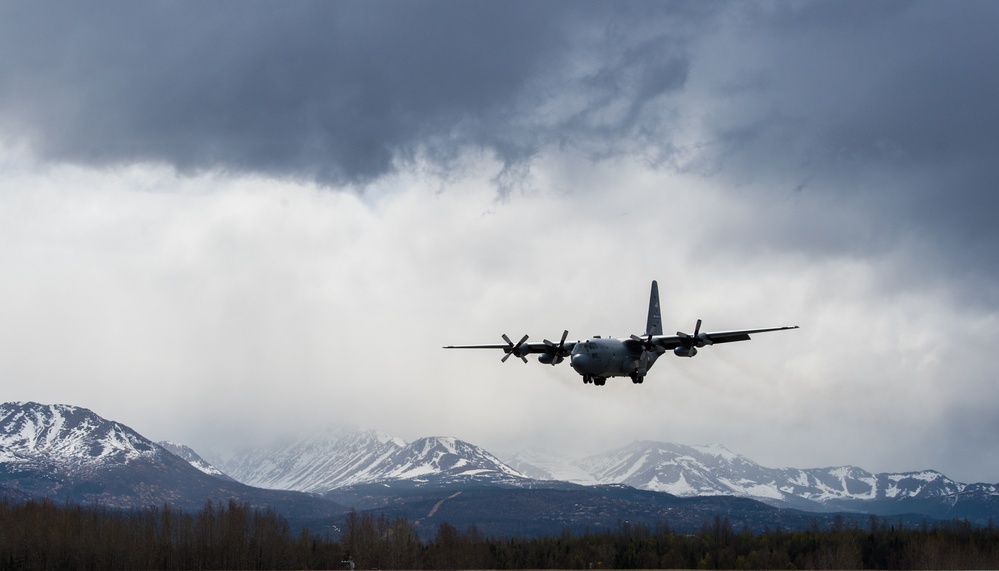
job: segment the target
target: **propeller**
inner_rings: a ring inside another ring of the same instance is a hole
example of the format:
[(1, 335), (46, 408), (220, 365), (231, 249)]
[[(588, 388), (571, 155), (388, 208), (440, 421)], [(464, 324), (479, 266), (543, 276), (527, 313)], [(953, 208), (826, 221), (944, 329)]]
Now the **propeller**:
[(642, 351), (636, 364), (636, 368), (639, 375), (644, 375), (648, 368), (648, 364), (651, 353), (661, 353), (663, 350), (651, 340), (653, 339), (653, 333), (648, 333), (644, 338), (633, 334), (630, 336), (631, 340), (638, 344), (642, 347)]
[(693, 356), (696, 352), (696, 347), (702, 347), (706, 345), (712, 345), (713, 343), (709, 337), (705, 334), (701, 334), (700, 331), (702, 320), (698, 319), (696, 322), (693, 335), (689, 334), (677, 330), (677, 336), (683, 338), (682, 345), (675, 350), (679, 356), (679, 351), (685, 350), (686, 356)]
[(511, 355), (515, 355), (523, 360), (526, 364), (528, 361), (524, 353), (522, 353), (522, 346), (529, 337), (526, 333), (515, 345), (505, 333), (501, 335), (508, 345), (508, 348), (504, 348), (505, 354), (501, 361), (501, 362), (505, 362)]
[(686, 339), (690, 339), (699, 335), (699, 330), (701, 325), (701, 321), (699, 318), (696, 322), (693, 335), (691, 335), (681, 331), (677, 331), (677, 335)]
[(564, 346), (568, 333), (566, 329), (557, 345), (553, 342), (546, 339), (542, 340), (548, 349), (547, 353), (551, 355), (550, 364), (555, 365), (561, 362), (567, 354)]
[(629, 337), (635, 342), (641, 344), (646, 351), (651, 350), (656, 346), (652, 342), (653, 334), (649, 333), (645, 339), (641, 337), (633, 334)]

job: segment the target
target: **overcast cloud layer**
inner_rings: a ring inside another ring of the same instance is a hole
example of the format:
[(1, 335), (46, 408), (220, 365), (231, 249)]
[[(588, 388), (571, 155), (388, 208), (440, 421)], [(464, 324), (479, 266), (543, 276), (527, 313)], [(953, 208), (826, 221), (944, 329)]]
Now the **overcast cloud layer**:
[[(593, 452), (641, 438), (694, 444), (717, 442), (766, 465), (806, 467), (851, 464), (877, 471), (935, 468), (958, 480), (999, 482), (999, 392), (993, 348), (999, 329), (999, 213), (998, 4), (990, 2), (654, 2), (383, 2), (277, 3), (0, 3), (0, 399), (77, 403), (149, 435), (216, 452), (344, 422), (401, 436), (454, 435), (502, 454), (530, 446)], [(532, 339), (641, 333), (650, 280), (660, 280), (667, 330), (688, 329), (700, 317), (708, 330), (798, 324), (803, 329), (703, 351), (692, 361), (663, 357), (641, 387), (620, 379), (602, 387), (584, 386), (568, 366), (525, 365), (489, 352), (445, 352), (441, 345), (531, 334)]]

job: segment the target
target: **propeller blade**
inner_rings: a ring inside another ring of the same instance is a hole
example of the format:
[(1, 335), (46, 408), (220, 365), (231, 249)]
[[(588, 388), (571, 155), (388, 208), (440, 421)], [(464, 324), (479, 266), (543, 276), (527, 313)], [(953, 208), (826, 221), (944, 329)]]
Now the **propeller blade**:
[(695, 326), (693, 335), (687, 334), (681, 331), (677, 331), (677, 336), (684, 338), (684, 341), (690, 341), (689, 347), (702, 347), (706, 345), (711, 345), (714, 343), (707, 336), (707, 334), (702, 334), (700, 330), (702, 323), (702, 319), (697, 319)]
[(568, 354), (565, 348), (565, 341), (569, 332), (565, 329), (558, 344), (557, 344), (547, 339), (542, 340), (546, 347), (546, 356), (539, 357), (539, 361), (548, 363), (554, 366), (555, 365), (562, 362)]
[(504, 357), (500, 361), (505, 362), (511, 355), (515, 355), (520, 358), (526, 363), (527, 359), (521, 351), (521, 347), (529, 337), (526, 333), (515, 345), (505, 333), (501, 336), (508, 345), (508, 347), (504, 349), (505, 353)]
[(501, 362), (506, 362), (509, 357), (515, 352), (515, 347), (511, 339), (504, 333), (500, 335), (508, 345), (508, 348), (504, 349), (505, 355), (502, 357)]
[(556, 348), (560, 354), (564, 348), (564, 344), (568, 334), (568, 330), (565, 330), (562, 335), (560, 341), (557, 345), (553, 342), (545, 338), (543, 341), (545, 345), (551, 348)]

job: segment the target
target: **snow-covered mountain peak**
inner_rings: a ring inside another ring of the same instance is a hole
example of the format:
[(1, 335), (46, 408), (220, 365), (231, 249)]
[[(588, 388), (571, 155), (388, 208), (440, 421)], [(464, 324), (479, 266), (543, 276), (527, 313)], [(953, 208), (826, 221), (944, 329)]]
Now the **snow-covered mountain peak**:
[[(590, 456), (580, 461), (579, 465), (599, 483), (623, 483), (637, 488), (661, 491), (684, 496), (729, 494), (767, 496), (781, 495), (778, 491), (760, 488), (757, 477), (760, 467), (747, 459), (731, 452), (719, 445), (691, 446), (652, 441), (636, 441), (627, 446), (601, 454)], [(749, 485), (755, 486), (751, 493), (745, 487)], [(722, 478), (716, 477), (719, 472), (723, 474)]]
[(192, 449), (185, 445), (169, 441), (162, 441), (157, 443), (163, 448), (177, 456), (183, 459), (202, 472), (207, 474), (225, 479), (233, 480), (212, 464), (205, 460)]
[(496, 476), (520, 478), (527, 477), (510, 467), (488, 452), (474, 445), (456, 438), (438, 436), (417, 439), (388, 459), (390, 468), (382, 473), (383, 477), (391, 479), (411, 479), (432, 476), (458, 477), (463, 476)]
[(483, 449), (454, 437), (440, 436), (420, 438), (410, 443), (375, 432), (343, 429), (328, 434), (288, 445), (244, 451), (223, 463), (221, 469), (241, 482), (262, 487), (323, 493), (338, 487), (388, 480), (425, 480), (431, 478), (526, 478), (522, 474), (511, 468)]
[[(457, 454), (459, 450), (459, 441), (456, 437), (436, 436), (420, 438), (412, 443), (414, 445), (420, 445), (427, 448), (440, 448), (446, 450), (450, 453)], [(462, 442), (461, 444), (466, 444)]]
[(5, 450), (4, 461), (29, 461), (39, 457), (74, 464), (92, 464), (108, 462), (124, 462), (144, 456), (155, 455), (157, 448), (154, 444), (126, 426), (104, 419), (90, 410), (68, 405), (47, 405), (31, 402), (10, 402), (0, 404), (0, 449)]
[(395, 446), (400, 448), (406, 446), (407, 442), (401, 438), (395, 437), (376, 431), (374, 434), (375, 438), (382, 444)]
[(383, 462), (385, 458), (405, 447), (405, 441), (372, 430), (362, 431), (344, 427), (339, 427), (325, 433), (303, 440), (241, 451), (221, 464), (220, 469), (243, 483), (264, 488), (295, 490), (322, 493), (347, 484), (368, 481), (368, 474)]
[(710, 444), (706, 445), (695, 445), (690, 447), (704, 455), (715, 456), (727, 461), (731, 461), (741, 457), (740, 456), (732, 452), (725, 447), (719, 444)]

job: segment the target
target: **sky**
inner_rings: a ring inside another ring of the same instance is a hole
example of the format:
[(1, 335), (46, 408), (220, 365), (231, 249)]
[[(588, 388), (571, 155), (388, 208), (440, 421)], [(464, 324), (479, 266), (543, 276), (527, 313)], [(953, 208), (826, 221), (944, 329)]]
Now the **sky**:
[[(349, 425), (411, 440), (432, 435), (456, 436), (502, 456), (527, 448), (586, 455), (642, 440), (723, 445), (767, 467), (856, 466), (875, 472), (935, 469), (960, 482), (999, 482), (999, 224), (999, 73), (999, 4), (992, 2), (529, 2), (348, 0), (341, 2), (0, 3), (0, 400), (73, 404), (128, 425), (150, 439), (179, 441), (208, 456)], [(588, 386), (568, 367), (500, 360), (501, 351), (445, 351), (442, 345), (499, 342), (501, 335), (575, 339), (643, 333), (651, 280), (659, 280), (666, 332), (691, 329), (698, 318), (707, 331), (792, 325), (801, 329), (754, 336), (753, 341), (705, 348), (693, 360), (664, 355), (639, 387), (625, 378)]]

